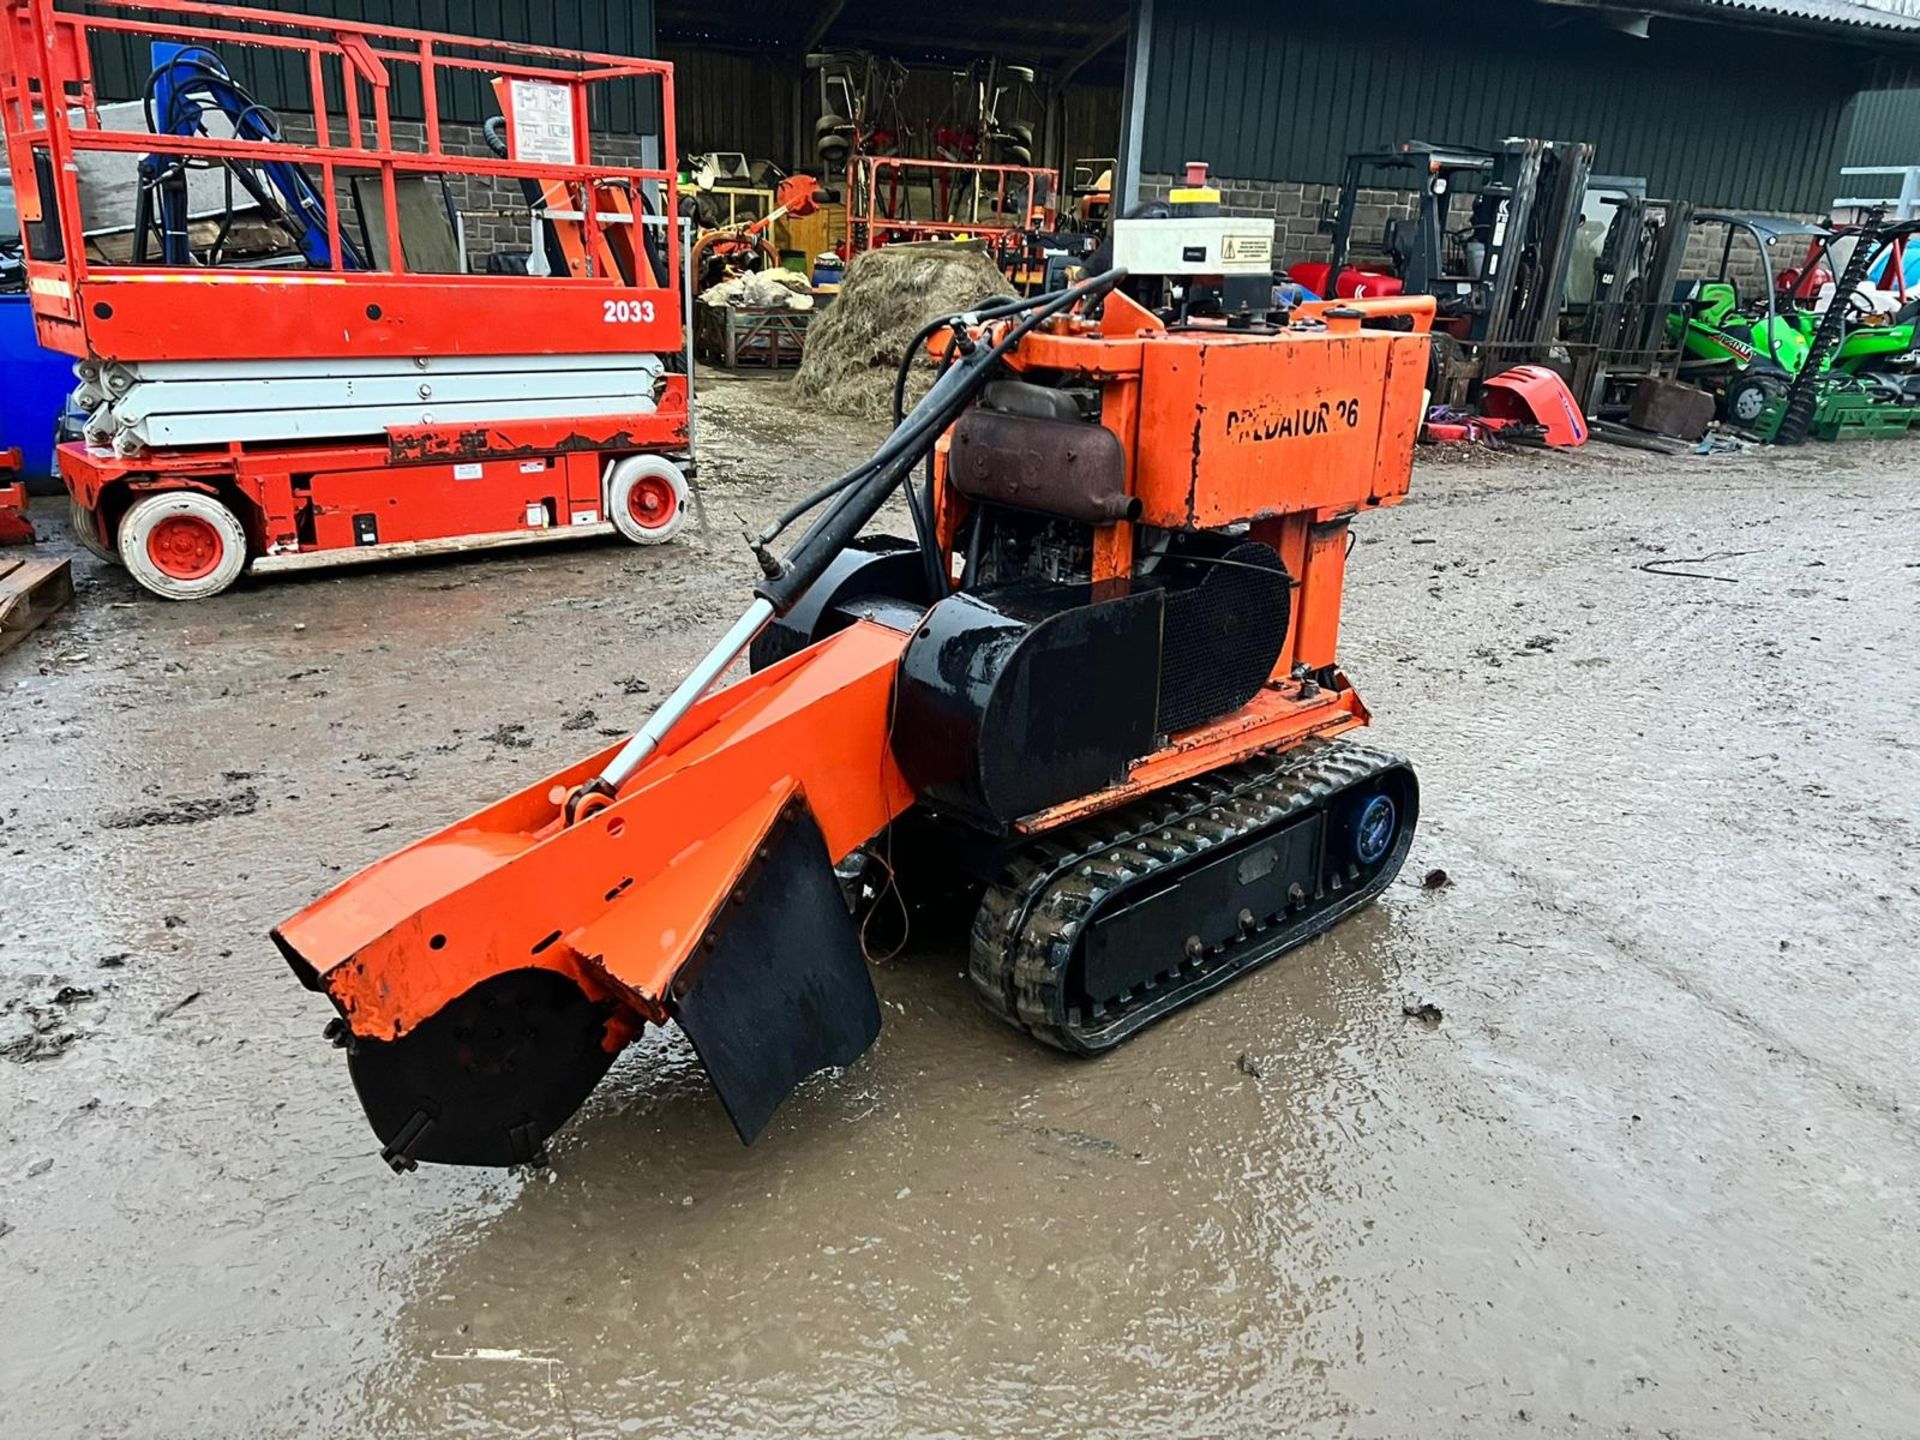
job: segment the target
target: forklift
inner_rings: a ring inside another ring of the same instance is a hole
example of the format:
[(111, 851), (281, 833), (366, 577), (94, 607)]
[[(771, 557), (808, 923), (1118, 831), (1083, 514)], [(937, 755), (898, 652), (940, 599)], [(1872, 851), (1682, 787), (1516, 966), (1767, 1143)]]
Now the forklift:
[(1652, 198), (1637, 189), (1603, 197), (1609, 220), (1592, 261), (1591, 287), (1580, 301), (1569, 300), (1562, 336), (1572, 362), (1571, 388), (1587, 415), (1614, 418), (1627, 414), (1633, 393), (1645, 382), (1676, 379), (1682, 352), (1669, 323), (1685, 302), (1675, 298), (1695, 213), (1691, 202)]
[[(1332, 237), (1329, 260), (1293, 265), (1287, 277), (1326, 299), (1432, 295), (1437, 303), (1431, 386), (1436, 403), (1463, 404), (1478, 381), (1499, 370), (1545, 358), (1554, 337), (1595, 148), (1589, 143), (1511, 138), (1492, 149), (1409, 140), (1390, 150), (1348, 156), (1337, 204), (1322, 214), (1321, 229)], [(1354, 231), (1365, 189), (1413, 190), (1412, 213), (1386, 219), (1376, 257), (1356, 263)]]

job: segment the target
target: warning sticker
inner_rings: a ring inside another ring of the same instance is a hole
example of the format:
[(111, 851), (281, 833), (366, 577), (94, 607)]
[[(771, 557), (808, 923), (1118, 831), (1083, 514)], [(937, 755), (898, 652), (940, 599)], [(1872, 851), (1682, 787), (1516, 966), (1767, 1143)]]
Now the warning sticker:
[(570, 96), (566, 87), (547, 82), (516, 79), (510, 81), (511, 125), (515, 160), (533, 163), (576, 164), (575, 134)]
[(1260, 235), (1230, 235), (1223, 238), (1222, 258), (1223, 262), (1266, 262), (1271, 259), (1272, 239), (1270, 234)]

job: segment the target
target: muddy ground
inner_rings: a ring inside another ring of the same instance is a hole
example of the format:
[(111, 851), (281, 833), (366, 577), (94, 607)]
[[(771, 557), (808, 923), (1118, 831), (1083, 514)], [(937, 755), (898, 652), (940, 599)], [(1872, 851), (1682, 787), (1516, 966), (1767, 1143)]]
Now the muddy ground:
[(357, 866), (630, 728), (736, 609), (752, 571), (737, 530), (857, 453), (871, 430), (794, 418), (776, 388), (709, 385), (701, 527), (683, 546), (577, 548), (250, 585), (197, 607), (147, 602), (124, 575), (78, 556), (79, 603), (0, 662), (0, 1429), (15, 1437), (493, 1436), (1912, 1436), (1920, 1409), (1920, 1056), (1914, 971), (1920, 807), (1920, 443), (1670, 459), (1610, 449), (1420, 468), (1412, 502), (1360, 524), (1343, 647), (1384, 741), (1416, 757), (1427, 811), (1407, 876), (1373, 911), (1097, 1063), (1066, 1061), (999, 1027), (970, 998), (955, 937), (923, 936), (877, 975), (888, 1021), (876, 1049), (846, 1075), (812, 1084), (743, 1151), (676, 1034), (627, 1054), (537, 1175), (385, 1171), (323, 1026), (327, 1007), (298, 987), (266, 940), (268, 927)]

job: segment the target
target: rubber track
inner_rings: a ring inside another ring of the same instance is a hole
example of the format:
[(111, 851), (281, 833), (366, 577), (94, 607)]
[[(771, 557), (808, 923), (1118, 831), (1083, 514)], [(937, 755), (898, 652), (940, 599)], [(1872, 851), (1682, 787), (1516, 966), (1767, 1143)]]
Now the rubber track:
[(1099, 908), (1133, 886), (1258, 831), (1278, 828), (1334, 801), (1343, 792), (1407, 764), (1400, 756), (1346, 741), (1315, 742), (1220, 769), (1040, 837), (1010, 862), (999, 884), (987, 889), (971, 933), (969, 973), (989, 1009), (1042, 1041), (1073, 1053), (1092, 1054), (1110, 1048), (1145, 1026), (1326, 929), (1385, 890), (1403, 863), (1418, 816), (1406, 815), (1393, 849), (1376, 874), (1361, 888), (1335, 893), (1291, 923), (1274, 924), (1200, 957), (1092, 1017), (1074, 1015), (1062, 990), (1081, 931)]

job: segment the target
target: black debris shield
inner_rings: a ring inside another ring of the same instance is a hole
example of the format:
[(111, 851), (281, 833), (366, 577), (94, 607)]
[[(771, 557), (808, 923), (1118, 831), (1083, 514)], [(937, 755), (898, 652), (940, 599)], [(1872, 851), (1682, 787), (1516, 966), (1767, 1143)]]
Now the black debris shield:
[(849, 1065), (869, 1048), (880, 1030), (879, 1007), (856, 930), (817, 822), (804, 802), (796, 799), (783, 811), (701, 943), (697, 958), (676, 977), (674, 1013), (709, 1073), (742, 1141), (751, 1145), (798, 1082), (824, 1068)]

